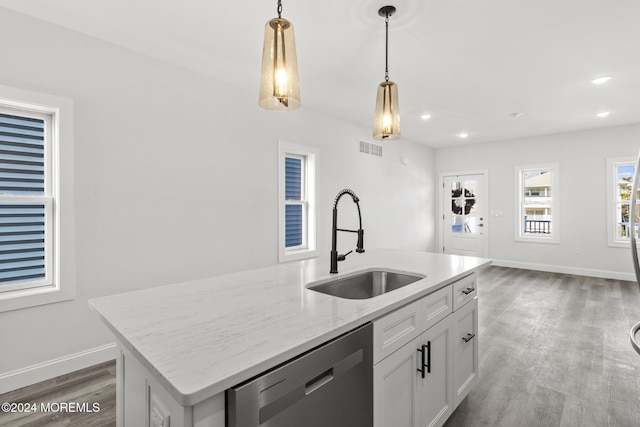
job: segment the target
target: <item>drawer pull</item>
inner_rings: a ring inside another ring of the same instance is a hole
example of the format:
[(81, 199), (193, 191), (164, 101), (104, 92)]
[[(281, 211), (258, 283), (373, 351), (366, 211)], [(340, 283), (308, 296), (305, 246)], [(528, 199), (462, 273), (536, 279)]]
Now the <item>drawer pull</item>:
[(475, 337), (475, 334), (469, 333), (467, 336), (462, 338), (464, 340), (462, 341), (468, 342)]
[(462, 290), (462, 293), (466, 295), (467, 295), (473, 292), (474, 290), (475, 292), (475, 288), (473, 288), (469, 287), (464, 290)]
[[(424, 379), (426, 377), (426, 373), (431, 373), (430, 366), (431, 362), (430, 341), (429, 340), (425, 346), (424, 344), (416, 351), (421, 352), (421, 367), (416, 370), (421, 373), (421, 377)], [(425, 358), (427, 359), (425, 364)]]

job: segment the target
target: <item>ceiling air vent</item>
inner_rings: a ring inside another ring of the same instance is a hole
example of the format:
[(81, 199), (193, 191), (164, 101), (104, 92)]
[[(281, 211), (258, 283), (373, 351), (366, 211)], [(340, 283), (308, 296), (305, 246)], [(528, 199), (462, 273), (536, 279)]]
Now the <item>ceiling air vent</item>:
[(382, 145), (377, 144), (369, 142), (363, 140), (359, 140), (359, 151), (362, 153), (369, 154), (375, 156), (382, 157)]

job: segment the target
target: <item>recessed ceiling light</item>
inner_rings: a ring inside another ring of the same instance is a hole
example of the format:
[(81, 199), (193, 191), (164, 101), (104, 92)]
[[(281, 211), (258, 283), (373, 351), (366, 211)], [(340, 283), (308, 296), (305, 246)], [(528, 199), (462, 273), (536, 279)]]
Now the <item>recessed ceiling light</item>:
[(460, 132), (457, 136), (462, 139), (468, 138), (469, 134), (465, 132)]
[(610, 79), (611, 81), (612, 76), (605, 75), (607, 76), (600, 76), (595, 78), (591, 80), (591, 83), (598, 85), (608, 82)]
[(608, 111), (603, 111), (596, 114), (596, 116), (600, 118), (606, 117), (611, 113)]
[(431, 114), (425, 113), (427, 114), (423, 114), (419, 117), (423, 120), (427, 120), (431, 118), (432, 117)]

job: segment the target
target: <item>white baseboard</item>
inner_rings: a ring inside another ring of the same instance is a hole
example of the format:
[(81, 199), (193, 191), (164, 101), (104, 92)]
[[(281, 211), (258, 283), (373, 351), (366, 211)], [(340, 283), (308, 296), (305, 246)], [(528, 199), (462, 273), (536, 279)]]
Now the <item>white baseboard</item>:
[(110, 344), (55, 359), (6, 373), (0, 374), (0, 394), (8, 392), (78, 370), (104, 362), (115, 359), (116, 357), (116, 343)]
[(507, 260), (493, 260), (492, 265), (497, 266), (524, 269), (549, 272), (584, 276), (617, 280), (636, 281), (636, 279), (633, 273), (627, 273), (605, 270), (588, 269), (582, 268), (533, 263)]

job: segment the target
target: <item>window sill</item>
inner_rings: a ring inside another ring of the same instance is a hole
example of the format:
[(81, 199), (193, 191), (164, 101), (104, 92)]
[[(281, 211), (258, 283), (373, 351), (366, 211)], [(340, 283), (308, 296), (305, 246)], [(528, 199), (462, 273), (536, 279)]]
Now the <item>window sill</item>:
[(561, 242), (560, 241), (559, 237), (529, 237), (519, 236), (515, 238), (515, 241), (519, 242), (532, 243), (555, 244), (559, 244)]
[(54, 303), (71, 300), (74, 298), (74, 292), (61, 290), (59, 287), (51, 286), (42, 287), (4, 292), (0, 293), (0, 312), (4, 312)]
[(288, 251), (281, 253), (280, 252), (279, 261), (281, 263), (300, 260), (306, 259), (313, 258), (318, 256), (317, 250), (313, 249), (301, 249)]
[(609, 247), (616, 248), (622, 248), (629, 249), (630, 247), (630, 242), (628, 241), (612, 241), (614, 242), (609, 241), (607, 246)]

